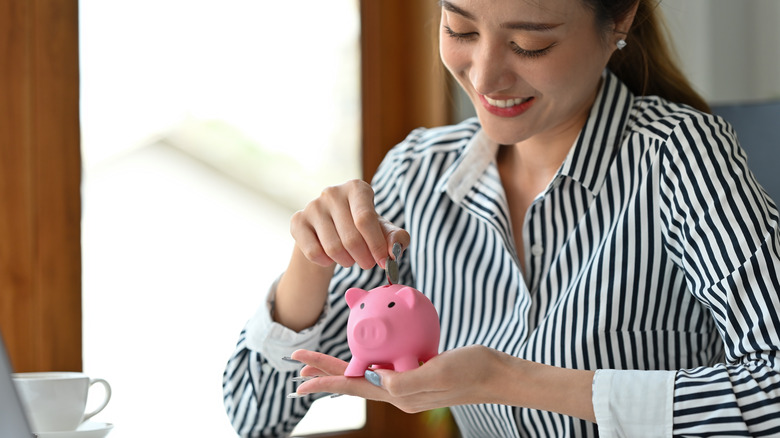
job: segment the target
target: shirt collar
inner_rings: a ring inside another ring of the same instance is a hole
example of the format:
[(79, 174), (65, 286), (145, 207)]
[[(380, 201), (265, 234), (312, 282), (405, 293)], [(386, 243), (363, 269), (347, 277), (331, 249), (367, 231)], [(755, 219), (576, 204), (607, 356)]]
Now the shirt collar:
[(440, 180), (439, 191), (445, 191), (452, 200), (459, 204), (469, 194), (490, 165), (495, 159), (498, 148), (498, 144), (489, 139), (480, 127), (466, 144), (462, 153), (454, 163), (449, 167)]
[(612, 73), (605, 69), (602, 78), (602, 83), (586, 122), (555, 177), (553, 183), (561, 177), (568, 177), (576, 181), (596, 195), (603, 184), (609, 171), (609, 167), (623, 138), (634, 98), (630, 90)]
[[(551, 183), (551, 188), (561, 177), (568, 177), (580, 183), (595, 195), (602, 185), (608, 172), (609, 166), (620, 143), (633, 101), (633, 95), (623, 83), (606, 69), (602, 76), (602, 83), (585, 125)], [(463, 152), (444, 174), (439, 184), (439, 191), (446, 191), (452, 200), (459, 203), (467, 196), (494, 161), (498, 150), (498, 145), (489, 139), (480, 128), (465, 146)]]

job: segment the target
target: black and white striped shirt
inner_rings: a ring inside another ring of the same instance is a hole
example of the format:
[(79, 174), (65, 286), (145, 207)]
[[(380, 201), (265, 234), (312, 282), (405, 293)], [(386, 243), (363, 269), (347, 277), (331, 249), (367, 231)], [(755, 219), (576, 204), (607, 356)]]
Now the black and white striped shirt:
[[(529, 208), (523, 227), (526, 276), (519, 268), (506, 200), (495, 162), (497, 147), (482, 132), (476, 118), (448, 127), (415, 130), (388, 154), (373, 181), (378, 212), (409, 231), (413, 240), (402, 258), (401, 283), (412, 285), (430, 297), (441, 316), (441, 350), (480, 343), (522, 358), (560, 367), (597, 370), (593, 399), (599, 425), (554, 413), (500, 405), (470, 405), (451, 408), (462, 433), (466, 437), (650, 436), (690, 435), (757, 436), (780, 433), (780, 277), (780, 239), (777, 209), (752, 176), (732, 128), (721, 119), (654, 97), (635, 97), (615, 76), (607, 72), (586, 124), (555, 177)], [(349, 360), (345, 329), (349, 310), (342, 295), (349, 286), (370, 289), (384, 283), (384, 272), (356, 268), (338, 269), (332, 281), (329, 304), (317, 326), (297, 334), (271, 322), (266, 305), (247, 325), (224, 374), (224, 401), (232, 423), (243, 436), (279, 435), (290, 431), (313, 400), (285, 398), (295, 388), (289, 381), (297, 368), (278, 359), (299, 347), (314, 349)]]

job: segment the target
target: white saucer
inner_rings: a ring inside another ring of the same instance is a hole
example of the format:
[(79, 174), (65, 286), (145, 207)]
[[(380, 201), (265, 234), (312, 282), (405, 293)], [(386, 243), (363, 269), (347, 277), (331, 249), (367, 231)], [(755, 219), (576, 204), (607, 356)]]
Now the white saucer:
[(104, 438), (114, 426), (110, 423), (90, 422), (85, 422), (74, 431), (44, 432), (34, 433), (35, 436), (39, 438)]

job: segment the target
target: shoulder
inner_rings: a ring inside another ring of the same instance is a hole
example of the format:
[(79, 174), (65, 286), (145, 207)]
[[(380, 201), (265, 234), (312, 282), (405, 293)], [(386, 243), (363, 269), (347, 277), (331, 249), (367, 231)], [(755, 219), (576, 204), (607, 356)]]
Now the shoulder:
[(481, 128), (477, 118), (471, 118), (457, 124), (432, 128), (419, 128), (414, 130), (400, 143), (390, 150), (380, 166), (378, 173), (397, 172), (405, 173), (423, 170), (436, 172), (435, 167), (445, 167), (452, 163), (464, 150), (468, 143)]
[(480, 128), (480, 124), (476, 118), (470, 118), (457, 124), (432, 128), (418, 128), (411, 132), (405, 139), (390, 152), (405, 155), (418, 155), (444, 154), (461, 151)]
[(737, 143), (732, 127), (721, 117), (700, 111), (685, 105), (671, 102), (656, 96), (637, 97), (632, 105), (629, 129), (629, 134), (638, 134), (650, 140), (656, 140), (664, 145), (687, 147), (709, 145), (715, 143), (732, 145)]
[[(411, 196), (415, 198), (431, 196), (435, 192), (434, 188), (439, 180), (464, 152), (470, 141), (481, 128), (475, 117), (457, 124), (432, 128), (418, 128), (411, 132), (404, 140), (389, 151), (380, 165), (372, 180), (375, 191), (375, 199), (378, 205), (382, 205), (387, 200), (400, 199), (404, 201)], [(391, 212), (382, 212), (392, 216)]]

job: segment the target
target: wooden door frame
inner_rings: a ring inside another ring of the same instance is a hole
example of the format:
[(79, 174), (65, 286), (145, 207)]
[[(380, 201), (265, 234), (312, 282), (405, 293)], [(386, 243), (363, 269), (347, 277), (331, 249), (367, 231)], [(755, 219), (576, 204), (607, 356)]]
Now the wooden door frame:
[(78, 26), (78, 0), (3, 0), (0, 4), (0, 44), (3, 67), (0, 71), (0, 229), (0, 324), (15, 371), (61, 370), (78, 371), (82, 369), (81, 304), (80, 189), (81, 177), (79, 109)]
[(451, 123), (453, 118), (448, 75), (440, 60), (438, 52), (438, 33), (440, 8), (436, 0), (361, 0), (361, 80), (362, 116), (362, 171), (365, 179), (370, 179), (386, 152), (416, 127), (431, 127)]

